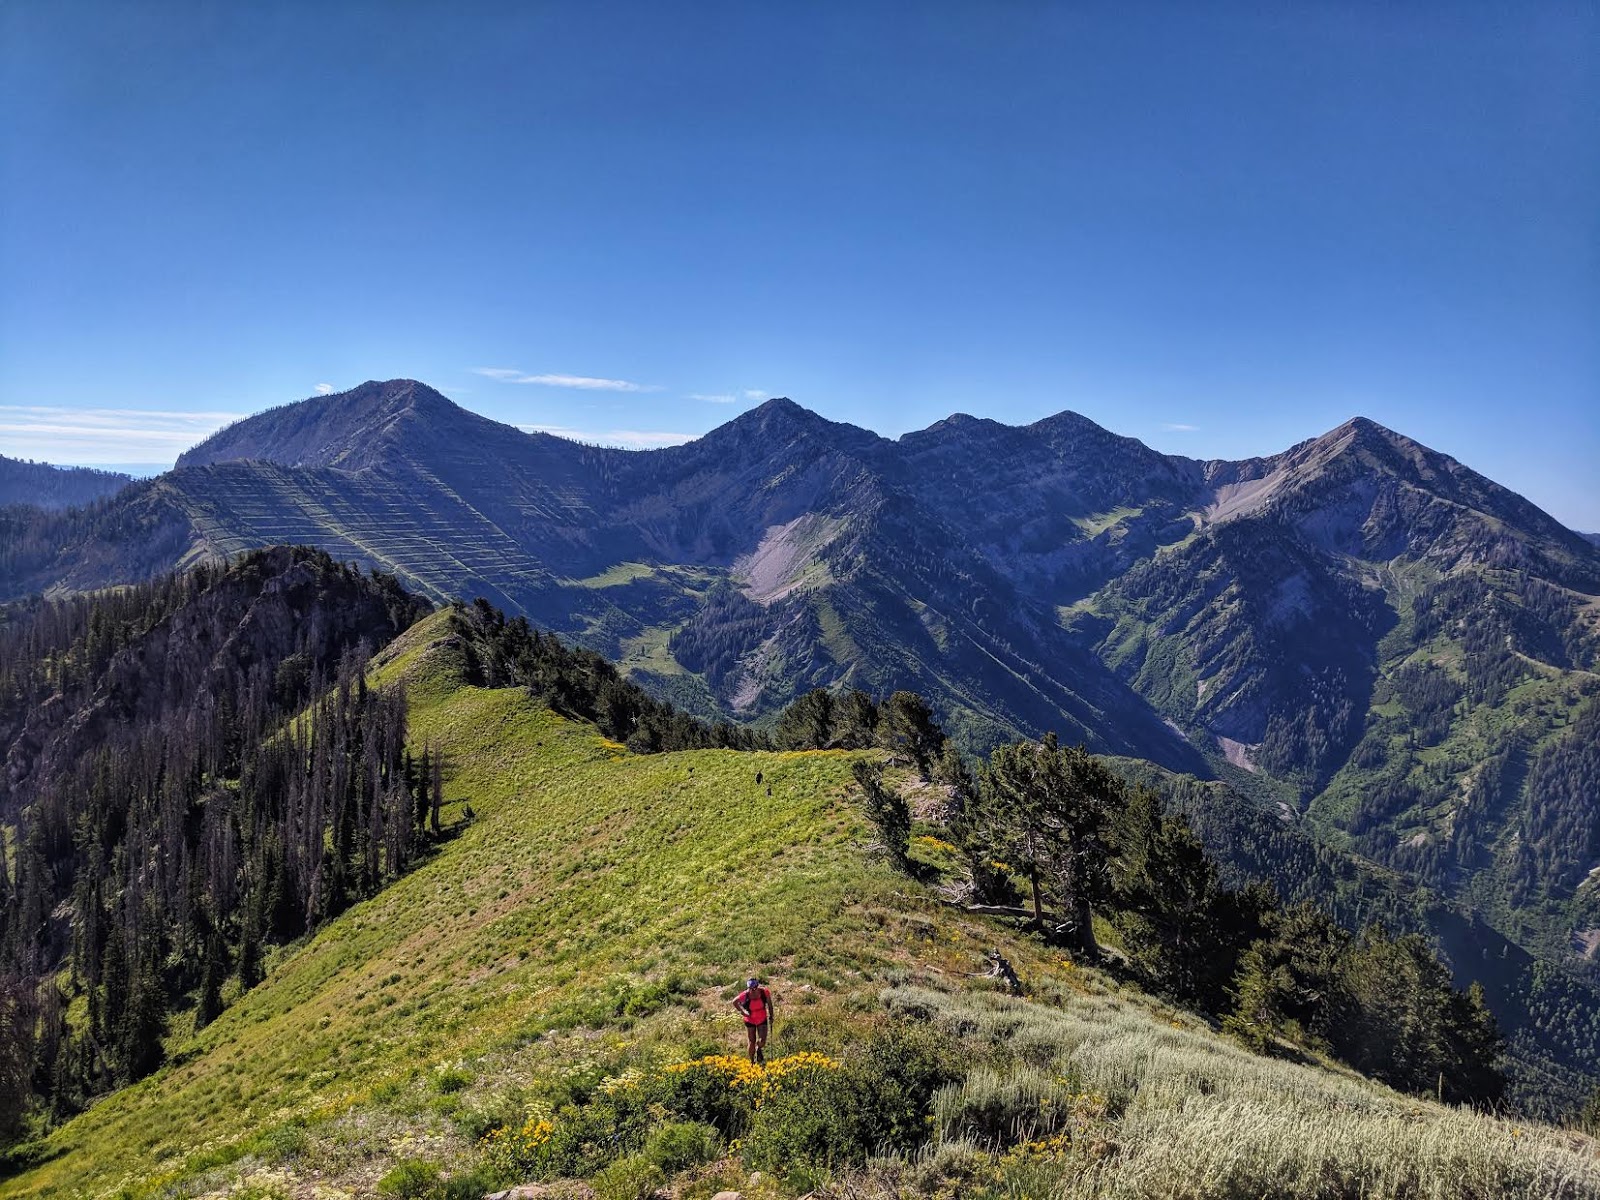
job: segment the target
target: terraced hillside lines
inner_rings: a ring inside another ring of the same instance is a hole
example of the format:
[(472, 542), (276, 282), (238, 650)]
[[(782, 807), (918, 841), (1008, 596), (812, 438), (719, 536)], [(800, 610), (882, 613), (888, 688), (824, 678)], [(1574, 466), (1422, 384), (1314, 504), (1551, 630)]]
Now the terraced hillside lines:
[(458, 499), (436, 496), (419, 505), (417, 487), (373, 470), (352, 474), (322, 470), (298, 470), (254, 463), (190, 469), (172, 477), (174, 495), (206, 539), (223, 555), (258, 546), (284, 543), (313, 545), (341, 558), (359, 558), (393, 571), (442, 600), (469, 590), (502, 592), (505, 587), (536, 588), (551, 578), (506, 532)]
[[(88, 1195), (148, 1176), (153, 1186), (188, 1173), (202, 1144), (215, 1152), (281, 1122), (335, 1115), (421, 1068), (534, 1034), (561, 1010), (578, 1007), (619, 979), (641, 983), (678, 969), (706, 983), (722, 984), (762, 964), (789, 963), (789, 971), (841, 970), (893, 955), (890, 948), (859, 945), (860, 906), (892, 890), (892, 876), (859, 860), (865, 830), (841, 797), (849, 784), (850, 756), (838, 753), (740, 754), (728, 751), (637, 757), (527, 700), (522, 691), (459, 688), (449, 667), (442, 613), (412, 631), (382, 673), (409, 677), (414, 737), (443, 748), (451, 765), (449, 820), (467, 799), (478, 817), (434, 857), (376, 898), (354, 908), (276, 966), (267, 979), (174, 1056), (174, 1065), (95, 1106), (52, 1138), (66, 1155), (0, 1187), (4, 1195)], [(755, 922), (734, 896), (758, 879), (767, 915)]]

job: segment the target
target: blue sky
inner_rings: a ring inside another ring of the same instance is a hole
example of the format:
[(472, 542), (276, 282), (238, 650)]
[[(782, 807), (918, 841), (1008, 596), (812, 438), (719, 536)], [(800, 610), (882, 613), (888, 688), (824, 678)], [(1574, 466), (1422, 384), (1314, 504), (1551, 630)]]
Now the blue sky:
[(415, 376), (496, 419), (644, 446), (701, 433), (770, 394), (893, 435), (961, 410), (1019, 423), (1069, 407), (1166, 451), (1221, 458), (1272, 452), (1362, 413), (1458, 457), (1582, 528), (1600, 527), (1600, 9), (1588, 4), (767, 4), (119, 3), (10, 0), (0, 18), (0, 452), (67, 462), (160, 462), (232, 416), (372, 378)]

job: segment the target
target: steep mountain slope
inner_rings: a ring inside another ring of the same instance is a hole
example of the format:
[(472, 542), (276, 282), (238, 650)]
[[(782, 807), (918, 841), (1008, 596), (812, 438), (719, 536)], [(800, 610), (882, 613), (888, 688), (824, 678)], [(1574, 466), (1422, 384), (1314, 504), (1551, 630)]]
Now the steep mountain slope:
[(1158, 454), (1135, 440), (1117, 436), (1075, 413), (1065, 412), (1020, 429), (959, 414), (899, 440), (899, 455), (905, 486), (923, 508), (936, 513), (1018, 587), (1048, 604), (1069, 604), (1163, 545), (1184, 537), (1193, 527), (1187, 514), (1203, 486), (1200, 464)]
[(59, 467), (49, 464), (9, 458), (0, 454), (0, 507), (19, 504), (52, 510), (84, 505), (115, 494), (132, 481), (131, 477), (120, 473), (81, 467)]
[(480, 594), (623, 660), (657, 690), (700, 713), (762, 716), (811, 686), (924, 689), (973, 744), (1053, 726), (1072, 739), (1202, 770), (1202, 762), (1138, 697), (1060, 630), (1051, 606), (1020, 596), (986, 556), (963, 548), (964, 531), (923, 510), (896, 483), (906, 474), (893, 443), (776, 399), (689, 446), (647, 453), (606, 450), (518, 432), (468, 414), (421, 384), (396, 380), (271, 411), (227, 429), (184, 456), (175, 472), (132, 491), (113, 512), (9, 531), (3, 551), (9, 592), (105, 585), (158, 567), (280, 542), (305, 543), (382, 567), (435, 598)]
[(170, 566), (288, 540), (382, 567), (434, 598), (481, 595), (619, 660), (649, 688), (697, 714), (760, 720), (809, 687), (915, 688), (928, 696), (946, 727), (971, 749), (1041, 731), (1198, 775), (1237, 769), (1294, 820), (1488, 914), (1502, 934), (1580, 972), (1600, 942), (1600, 894), (1588, 874), (1600, 858), (1600, 825), (1585, 748), (1600, 663), (1600, 550), (1520, 498), (1451, 459), (1361, 418), (1274, 456), (1242, 462), (1201, 462), (1162, 455), (1067, 412), (1020, 429), (959, 415), (894, 442), (774, 399), (690, 444), (653, 452), (612, 451), (521, 432), (467, 413), (423, 385), (400, 379), (283, 407), (239, 423), (186, 454), (177, 469), (88, 514), (0, 514), (0, 589), (5, 595), (115, 583)]
[(1104, 658), (1172, 719), (1198, 737), (1215, 737), (1233, 762), (1279, 785), (1279, 794), (1339, 840), (1486, 913), (1503, 934), (1557, 960), (1570, 957), (1569, 939), (1588, 955), (1587, 929), (1599, 923), (1591, 896), (1579, 886), (1600, 853), (1600, 821), (1581, 748), (1600, 693), (1600, 563), (1585, 542), (1519, 498), (1460, 465), (1370, 422), (1357, 420), (1271, 460), (1205, 466), (1211, 498), (1192, 537), (1137, 564), (1072, 613), (1074, 628), (1098, 641)]
[(426, 813), (405, 748), (404, 697), (362, 687), (365, 658), (431, 608), (395, 586), (306, 549), (279, 547), (139, 585), (0, 611), (0, 1078), (0, 1145), (8, 1144), (31, 1106), (62, 1114), (148, 1074), (162, 1059), (159, 1034), (174, 1011), (196, 1029), (220, 1012), (228, 975), (247, 987), (259, 977), (264, 944), (301, 936), (403, 871), (423, 840), (417, 829)]
[[(156, 732), (178, 742), (177, 731), (207, 722), (238, 693), (252, 685), (272, 697), (261, 704), (295, 705), (313, 676), (331, 677), (343, 655), (363, 645), (378, 647), (409, 627), (428, 606), (383, 579), (363, 576), (312, 551), (280, 547), (252, 554), (226, 569), (213, 567), (94, 604), (85, 601), (43, 616), (40, 624), (26, 628), (28, 641), (56, 639), (44, 656), (36, 646), (14, 646), (8, 628), (0, 627), (0, 744), (8, 748), (0, 778), (0, 816), (14, 816), (19, 806), (46, 800), (36, 781), (59, 779), (79, 764), (132, 736)], [(12, 612), (6, 625), (26, 627), (25, 614)], [(49, 832), (47, 840), (72, 837), (70, 827)], [(40, 657), (49, 660), (48, 672), (38, 667)]]
[[(530, 1129), (548, 1097), (606, 1096), (685, 1060), (735, 1046), (727, 984), (756, 969), (768, 975), (780, 1004), (773, 1056), (800, 1050), (846, 1055), (883, 1023), (914, 1039), (951, 1038), (974, 1073), (969, 1088), (1020, 1088), (1024, 1114), (1043, 1121), (1056, 1102), (1073, 1105), (1061, 1138), (1007, 1156), (956, 1147), (963, 1130), (951, 1124), (936, 1165), (891, 1183), (866, 1175), (860, 1186), (904, 1187), (910, 1194), (1010, 1195), (1026, 1179), (1072, 1185), (1071, 1196), (1165, 1196), (1180, 1169), (1196, 1197), (1248, 1194), (1365, 1195), (1593, 1196), (1600, 1193), (1589, 1139), (1401, 1097), (1343, 1071), (1249, 1055), (1185, 1014), (1141, 998), (941, 900), (865, 852), (866, 829), (847, 793), (852, 756), (840, 753), (631, 755), (512, 690), (469, 687), (444, 613), (421, 623), (382, 655), (373, 683), (406, 682), (415, 738), (443, 748), (453, 766), (447, 820), (460, 831), (435, 856), (274, 963), (267, 978), (200, 1033), (175, 1035), (168, 1065), (141, 1085), (115, 1094), (49, 1138), (31, 1169), (0, 1181), (0, 1195), (189, 1194), (244, 1187), (296, 1194), (369, 1194), (392, 1166), (429, 1161), (462, 1170), (480, 1157), (477, 1135), (503, 1120)], [(1000, 948), (1027, 980), (1030, 999), (1008, 998), (969, 978), (990, 948)], [(699, 1181), (781, 1197), (800, 1191), (783, 1181), (758, 1183), (730, 1162)], [(733, 899), (759, 884), (758, 905)]]

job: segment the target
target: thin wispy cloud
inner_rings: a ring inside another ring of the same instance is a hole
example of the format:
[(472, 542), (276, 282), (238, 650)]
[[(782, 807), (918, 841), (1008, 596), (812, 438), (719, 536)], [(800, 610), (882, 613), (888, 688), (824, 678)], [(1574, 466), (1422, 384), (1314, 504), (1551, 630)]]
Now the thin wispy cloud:
[(660, 391), (659, 387), (626, 380), (550, 373), (530, 374), (513, 368), (482, 367), (472, 369), (473, 373), (505, 383), (536, 385), (571, 389), (625, 392), (647, 392)]
[(168, 460), (227, 424), (241, 419), (248, 414), (220, 411), (183, 411), (122, 408), (72, 408), (61, 406), (0, 405), (0, 449), (9, 455), (66, 463), (93, 463)]
[(1193, 432), (1198, 431), (1199, 427), (1193, 424), (1184, 423), (1166, 422), (1161, 427), (1164, 431), (1173, 432)]
[(687, 398), (692, 400), (720, 404), (729, 404), (737, 402), (738, 397), (731, 393), (710, 394), (698, 393), (690, 393)]
[(743, 396), (747, 399), (754, 400), (768, 398), (768, 392), (764, 389), (744, 389)]
[(321, 395), (328, 395), (333, 394), (336, 390), (333, 385), (326, 383), (319, 383), (315, 385), (315, 391)]
[(647, 449), (678, 445), (694, 440), (699, 435), (679, 432), (626, 430), (590, 431), (564, 426), (525, 424), (516, 426), (524, 431), (543, 433), (583, 443), (629, 449)]

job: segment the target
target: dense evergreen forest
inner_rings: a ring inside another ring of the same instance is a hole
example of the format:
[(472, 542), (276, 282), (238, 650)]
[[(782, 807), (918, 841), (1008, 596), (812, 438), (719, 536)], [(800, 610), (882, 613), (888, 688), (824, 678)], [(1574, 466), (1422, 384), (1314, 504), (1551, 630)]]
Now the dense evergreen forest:
[(386, 577), (362, 574), (313, 551), (283, 548), (116, 591), (13, 608), (0, 629), (0, 725), (10, 749), (0, 810), (11, 830), (9, 854), (0, 856), (0, 1014), (10, 1036), (0, 1040), (0, 1073), (9, 1083), (0, 1123), (10, 1125), (33, 1100), (59, 1115), (151, 1071), (162, 1060), (162, 1034), (179, 1015), (197, 1028), (221, 1010), (225, 987), (248, 988), (260, 979), (266, 947), (300, 936), (401, 872), (421, 846), (442, 785), (436, 763), (414, 761), (406, 751), (404, 695), (366, 687), (366, 657), (428, 610)]

